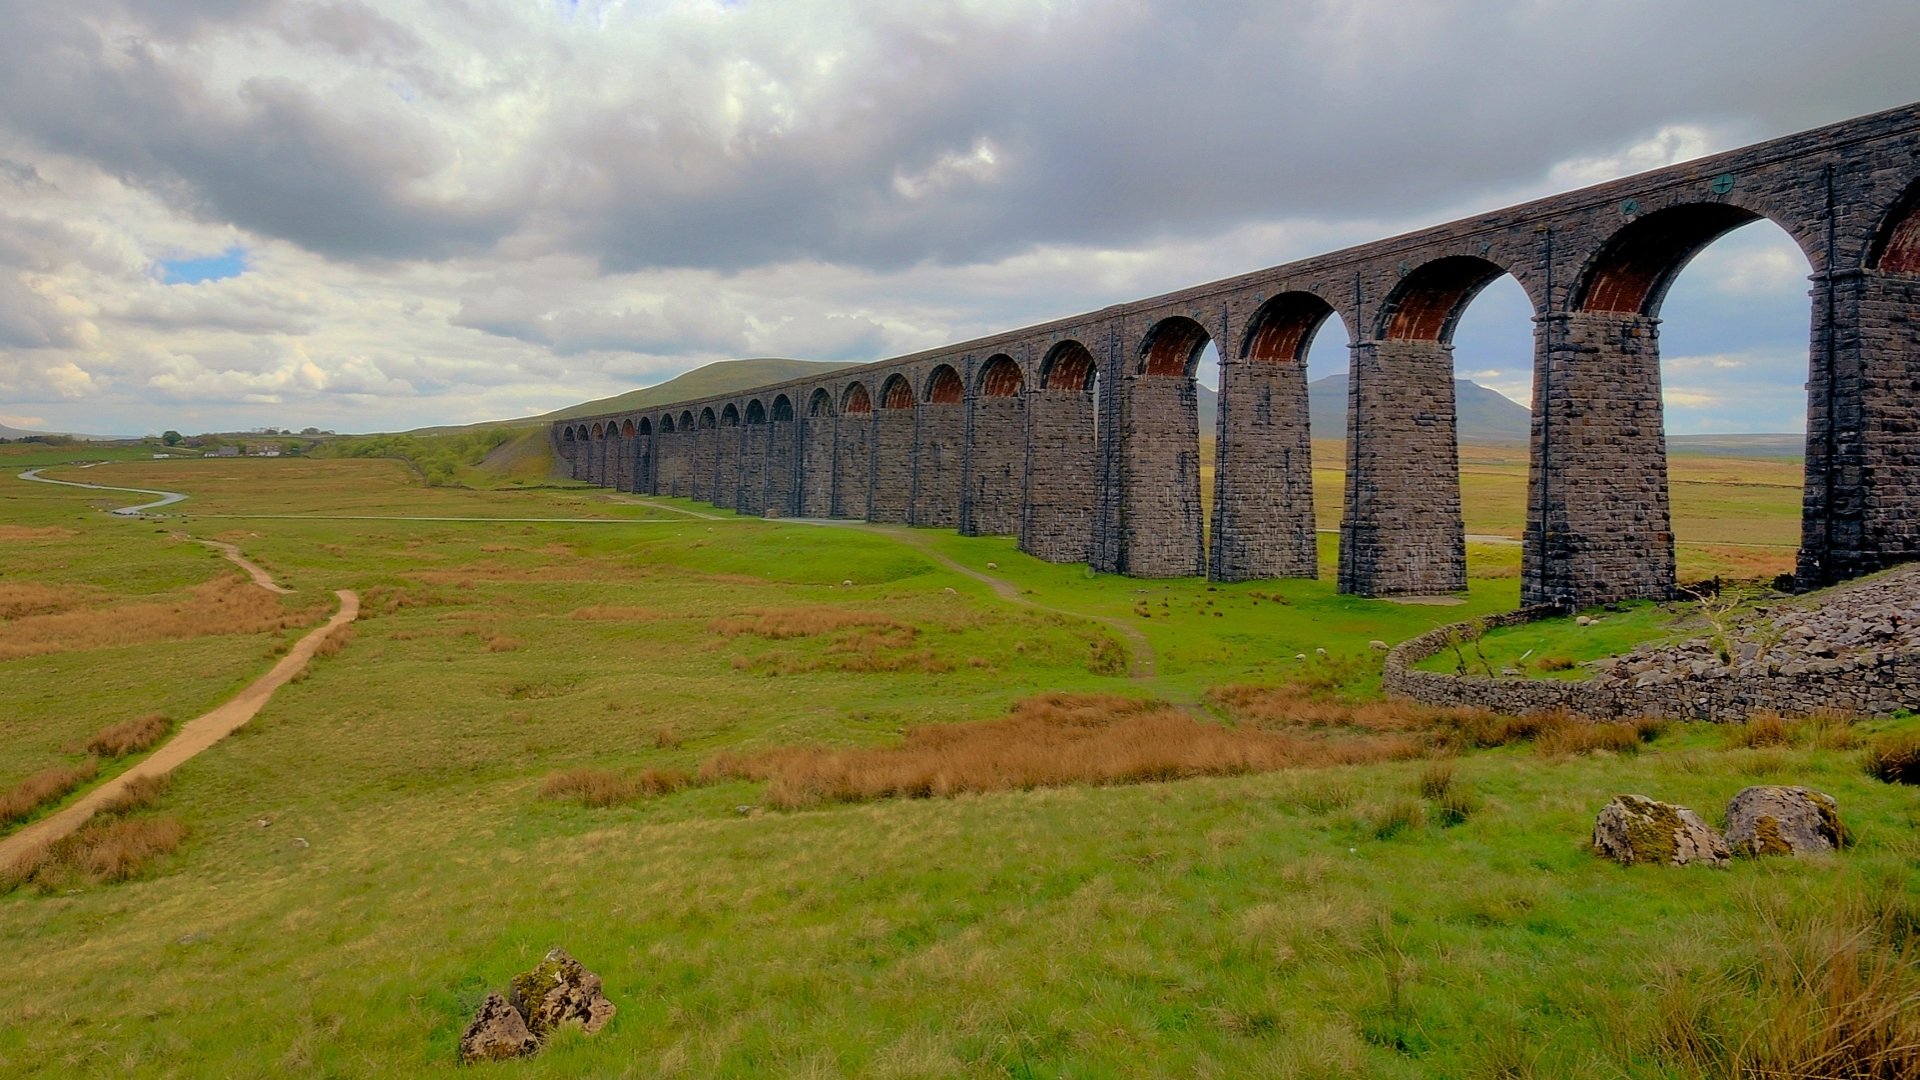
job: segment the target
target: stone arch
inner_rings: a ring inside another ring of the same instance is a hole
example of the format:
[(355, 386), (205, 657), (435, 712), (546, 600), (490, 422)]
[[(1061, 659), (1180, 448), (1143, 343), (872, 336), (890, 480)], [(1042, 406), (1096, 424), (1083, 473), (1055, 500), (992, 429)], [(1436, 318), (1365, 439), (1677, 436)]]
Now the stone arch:
[(591, 438), (595, 440), (603, 439), (604, 435), (601, 422), (595, 422), (592, 427), (591, 432)]
[(1441, 256), (1414, 269), (1395, 286), (1380, 309), (1376, 337), (1389, 341), (1450, 343), (1461, 316), (1480, 291), (1509, 272), (1503, 267), (1484, 258), (1467, 255)]
[(650, 418), (642, 417), (636, 430), (639, 437), (651, 437), (653, 433), (653, 426)]
[(767, 420), (766, 408), (758, 398), (750, 400), (745, 411), (745, 422), (750, 425), (764, 424)]
[(1155, 324), (1141, 341), (1138, 373), (1151, 376), (1192, 378), (1196, 372), (1201, 355), (1213, 338), (1196, 320), (1183, 316), (1172, 316)]
[(1877, 233), (1869, 253), (1868, 267), (1889, 273), (1920, 274), (1920, 181), (1915, 181), (1889, 212)]
[(635, 434), (635, 426), (632, 418), (627, 418), (621, 425), (621, 437), (627, 439), (632, 439)]
[(1070, 339), (1058, 343), (1047, 352), (1040, 369), (1039, 381), (1042, 388), (1050, 391), (1089, 392), (1093, 389), (1097, 366), (1090, 350), (1079, 341)]
[(1717, 203), (1686, 203), (1658, 210), (1632, 220), (1613, 233), (1588, 260), (1575, 284), (1570, 307), (1575, 311), (1656, 317), (1667, 292), (1686, 265), (1717, 238), (1766, 215), (1740, 205)]
[(568, 443), (575, 443), (576, 439), (573, 426), (568, 426), (563, 429), (563, 442)]
[(671, 434), (675, 432), (676, 428), (673, 414), (669, 413), (662, 416), (659, 425), (659, 431), (663, 434)]
[(866, 415), (873, 411), (872, 400), (864, 384), (860, 382), (853, 382), (843, 394), (842, 411), (849, 415)]
[(715, 411), (710, 406), (703, 409), (698, 417), (698, 429), (707, 430), (713, 429), (717, 426)]
[(1003, 353), (990, 357), (982, 367), (977, 381), (980, 394), (985, 397), (998, 398), (1017, 396), (1024, 387), (1024, 377), (1018, 364), (1009, 356)]
[(1288, 291), (1277, 295), (1263, 303), (1249, 322), (1240, 352), (1242, 358), (1259, 362), (1304, 364), (1315, 338), (1335, 313), (1334, 307), (1318, 295), (1307, 291)]
[(893, 373), (883, 383), (881, 397), (881, 409), (886, 410), (895, 410), (910, 409), (916, 404), (911, 386), (907, 379), (899, 373)]
[(740, 411), (734, 403), (730, 402), (723, 406), (719, 419), (720, 426), (730, 427), (739, 425), (741, 421)]
[(959, 375), (952, 365), (944, 363), (936, 366), (928, 376), (924, 397), (924, 403), (932, 405), (951, 405), (960, 404), (964, 399), (964, 385)]
[(836, 415), (831, 394), (824, 387), (815, 390), (809, 399), (808, 414), (809, 418), (828, 418)]
[(678, 425), (678, 430), (685, 432), (695, 430), (696, 423), (694, 414), (689, 410), (683, 410), (680, 415), (680, 419)]
[(791, 398), (787, 394), (783, 393), (776, 396), (771, 409), (771, 420), (775, 422), (791, 422), (795, 417), (794, 409)]

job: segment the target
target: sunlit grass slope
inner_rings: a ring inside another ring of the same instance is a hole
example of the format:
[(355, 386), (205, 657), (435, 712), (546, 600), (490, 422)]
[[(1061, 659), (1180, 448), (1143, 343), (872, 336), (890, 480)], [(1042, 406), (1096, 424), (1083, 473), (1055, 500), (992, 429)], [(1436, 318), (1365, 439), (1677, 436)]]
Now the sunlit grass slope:
[[(1710, 989), (1765, 951), (1768, 920), (1808, 918), (1853, 895), (1917, 911), (1913, 798), (1862, 774), (1854, 751), (1798, 746), (1729, 750), (1717, 731), (1675, 728), (1635, 754), (1544, 756), (1525, 744), (1460, 755), (1452, 777), (1476, 810), (1453, 826), (1419, 793), (1427, 763), (1414, 761), (777, 811), (760, 782), (727, 778), (601, 810), (541, 795), (550, 775), (575, 768), (696, 770), (712, 756), (792, 746), (896, 746), (907, 727), (993, 719), (1036, 693), (1094, 693), (1163, 699), (1209, 723), (1229, 723), (1207, 691), (1309, 678), (1360, 699), (1377, 693), (1378, 652), (1368, 646), (1517, 602), (1517, 547), (1474, 546), (1474, 585), (1462, 606), (1419, 607), (1340, 597), (1324, 579), (1223, 586), (1113, 578), (1027, 559), (1006, 540), (688, 516), (711, 508), (564, 487), (513, 492), (426, 488), (395, 461), (130, 462), (85, 471), (89, 480), (192, 491), (179, 519), (159, 525), (98, 514), (113, 498), (0, 478), (0, 521), (24, 531), (0, 548), (4, 580), (72, 591), (97, 608), (190, 590), (233, 569), (172, 531), (229, 539), (295, 589), (292, 611), (358, 588), (367, 613), (351, 644), (284, 689), (253, 724), (183, 767), (154, 810), (186, 826), (186, 846), (130, 883), (0, 896), (0, 941), (14, 989), (0, 1010), (0, 1071), (14, 1074), (454, 1076), (457, 1034), (485, 993), (560, 944), (601, 974), (620, 1014), (594, 1038), (565, 1035), (513, 1075), (1561, 1077), (1691, 1076), (1666, 1035), (1686, 1008), (1738, 1035), (1745, 1003)], [(0, 661), (0, 781), (73, 758), (63, 749), (104, 726), (155, 711), (190, 716), (263, 668), (284, 633), (217, 633)], [(1843, 857), (1705, 871), (1620, 870), (1583, 850), (1593, 813), (1614, 793), (1633, 790), (1694, 806), (1710, 817), (1746, 783), (1803, 782), (1835, 794), (1860, 843)], [(1151, 643), (1158, 677), (1130, 679), (1104, 660), (1130, 637), (1085, 615), (1121, 620)], [(1008, 602), (946, 560), (1005, 579), (1039, 611)]]

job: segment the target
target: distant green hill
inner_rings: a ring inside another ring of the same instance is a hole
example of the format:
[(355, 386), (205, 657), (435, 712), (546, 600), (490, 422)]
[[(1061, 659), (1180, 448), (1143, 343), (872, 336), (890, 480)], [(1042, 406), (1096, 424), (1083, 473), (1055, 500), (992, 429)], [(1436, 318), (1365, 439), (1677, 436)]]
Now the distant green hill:
[(445, 434), (481, 428), (531, 426), (572, 418), (638, 410), (656, 405), (751, 389), (757, 387), (819, 375), (855, 365), (779, 358), (759, 358), (714, 362), (660, 383), (607, 398), (592, 400), (541, 415), (465, 425), (427, 427), (406, 432), (413, 435)]
[(758, 358), (715, 362), (688, 372), (668, 381), (612, 397), (582, 403), (531, 419), (538, 421), (549, 421), (635, 410), (657, 405), (740, 391), (782, 382), (816, 376), (855, 365), (779, 358)]

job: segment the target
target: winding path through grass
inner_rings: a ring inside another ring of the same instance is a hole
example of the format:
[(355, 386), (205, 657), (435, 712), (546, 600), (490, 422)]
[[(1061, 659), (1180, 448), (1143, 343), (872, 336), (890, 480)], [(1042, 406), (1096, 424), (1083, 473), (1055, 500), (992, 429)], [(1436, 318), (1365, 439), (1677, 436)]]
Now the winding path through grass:
[(141, 489), (59, 480), (40, 476), (41, 468), (27, 469), (18, 475), (20, 479), (49, 484), (106, 491), (116, 491), (159, 496), (158, 500), (138, 505), (113, 509), (111, 513), (122, 516), (134, 516), (149, 510), (169, 505), (186, 500), (189, 496), (182, 493), (150, 489)]
[(358, 617), (359, 597), (353, 590), (337, 590), (340, 608), (325, 624), (305, 634), (273, 668), (224, 704), (190, 721), (149, 756), (56, 813), (32, 823), (0, 841), (0, 866), (10, 865), (38, 847), (53, 843), (74, 831), (136, 778), (163, 775), (206, 749), (253, 718), (280, 687), (297, 676), (329, 636)]
[[(138, 778), (166, 774), (251, 720), (279, 688), (299, 674), (330, 635), (358, 618), (359, 596), (352, 590), (335, 591), (341, 606), (327, 622), (304, 635), (274, 667), (225, 703), (183, 725), (177, 733), (154, 752), (119, 775), (103, 783), (60, 811), (34, 822), (0, 841), (0, 866), (11, 865), (30, 852), (53, 843), (77, 830), (98, 810)], [(246, 572), (257, 587), (280, 595), (294, 591), (275, 582), (265, 569), (249, 560), (231, 543), (193, 537), (177, 532), (171, 536), (207, 545)], [(66, 486), (164, 496), (157, 502), (113, 510), (115, 515), (130, 516), (189, 498), (182, 493), (69, 482), (40, 477), (36, 468), (19, 474), (21, 479)]]

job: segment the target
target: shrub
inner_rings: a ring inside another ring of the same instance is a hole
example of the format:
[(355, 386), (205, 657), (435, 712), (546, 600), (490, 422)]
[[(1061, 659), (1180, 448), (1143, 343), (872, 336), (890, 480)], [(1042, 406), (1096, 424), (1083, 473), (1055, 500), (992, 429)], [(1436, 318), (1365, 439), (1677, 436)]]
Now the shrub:
[(0, 824), (10, 824), (27, 819), (43, 806), (57, 801), (97, 775), (98, 764), (90, 758), (81, 764), (70, 766), (55, 766), (30, 775), (0, 794)]
[(1576, 666), (1576, 661), (1571, 657), (1560, 655), (1543, 656), (1535, 661), (1535, 667), (1539, 670), (1547, 672), (1555, 672), (1571, 670)]
[(1870, 743), (1864, 761), (1865, 772), (1883, 782), (1913, 785), (1920, 785), (1920, 733), (1907, 732), (1880, 736)]
[(159, 742), (171, 728), (171, 722), (162, 714), (154, 713), (107, 727), (96, 733), (86, 745), (87, 752), (103, 757), (119, 757), (145, 750)]

